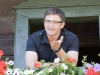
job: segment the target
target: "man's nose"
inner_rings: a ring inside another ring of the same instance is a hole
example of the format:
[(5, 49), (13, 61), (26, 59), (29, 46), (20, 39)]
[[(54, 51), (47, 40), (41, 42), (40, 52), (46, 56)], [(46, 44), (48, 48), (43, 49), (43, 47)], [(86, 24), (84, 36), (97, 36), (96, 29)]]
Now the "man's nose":
[(53, 26), (53, 22), (51, 21), (49, 24), (49, 26)]

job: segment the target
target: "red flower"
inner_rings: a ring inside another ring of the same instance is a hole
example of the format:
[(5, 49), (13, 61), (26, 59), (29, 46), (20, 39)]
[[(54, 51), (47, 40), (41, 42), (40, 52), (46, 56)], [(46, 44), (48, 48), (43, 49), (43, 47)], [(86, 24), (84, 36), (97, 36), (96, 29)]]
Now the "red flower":
[(96, 72), (95, 71), (95, 75), (100, 75), (100, 73)]
[(4, 75), (5, 70), (1, 65), (0, 68), (0, 75)]
[(3, 52), (1, 49), (0, 51), (0, 57), (5, 54)]
[(74, 59), (72, 59), (72, 63), (76, 63), (76, 60)]
[(5, 61), (1, 60), (0, 61), (0, 67), (4, 67), (2, 68), (6, 69), (6, 65)]
[(37, 61), (35, 61), (33, 65), (35, 69), (36, 68), (41, 68), (42, 66), (41, 62)]
[(0, 61), (0, 75), (4, 75), (4, 73), (6, 69), (6, 65), (5, 61), (1, 60)]
[(86, 75), (100, 75), (97, 71), (96, 73), (93, 68), (88, 68), (87, 73)]
[(64, 62), (75, 63), (76, 63), (76, 60), (75, 59), (68, 56), (66, 56), (66, 58)]

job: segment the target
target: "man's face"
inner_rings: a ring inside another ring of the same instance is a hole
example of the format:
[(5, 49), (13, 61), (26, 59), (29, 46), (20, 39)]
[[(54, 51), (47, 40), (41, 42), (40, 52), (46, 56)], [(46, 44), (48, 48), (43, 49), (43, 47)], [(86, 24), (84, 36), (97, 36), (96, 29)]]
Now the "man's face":
[(47, 33), (47, 35), (52, 35), (50, 36), (55, 35), (59, 34), (57, 35), (59, 35), (61, 29), (64, 27), (65, 23), (66, 22), (62, 22), (61, 17), (60, 19), (59, 15), (54, 15), (50, 14), (45, 16), (44, 25), (45, 29)]

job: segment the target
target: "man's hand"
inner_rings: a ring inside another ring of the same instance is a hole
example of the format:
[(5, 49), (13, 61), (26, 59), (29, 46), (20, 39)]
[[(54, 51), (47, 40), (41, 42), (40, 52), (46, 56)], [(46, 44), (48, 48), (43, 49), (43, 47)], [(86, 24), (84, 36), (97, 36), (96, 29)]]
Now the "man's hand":
[(61, 36), (61, 38), (59, 40), (55, 41), (54, 40), (51, 44), (51, 49), (54, 50), (59, 49), (61, 45), (61, 44), (63, 41), (63, 36)]

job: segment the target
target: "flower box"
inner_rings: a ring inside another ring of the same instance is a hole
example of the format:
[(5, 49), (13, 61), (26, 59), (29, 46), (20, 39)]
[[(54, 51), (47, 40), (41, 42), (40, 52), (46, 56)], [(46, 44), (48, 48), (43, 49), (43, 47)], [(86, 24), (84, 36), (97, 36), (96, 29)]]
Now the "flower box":
[[(44, 62), (43, 59), (40, 63), (39, 61), (33, 63), (33, 65), (35, 69), (31, 69), (28, 67), (27, 67), (24, 69), (19, 69), (15, 67), (14, 62), (10, 60), (9, 62), (7, 57), (5, 61), (1, 60), (0, 61), (0, 75), (100, 75), (100, 64), (92, 62), (91, 64), (86, 62), (86, 60), (87, 56), (84, 56), (82, 61), (83, 65), (82, 67), (76, 67), (74, 63), (75, 63), (75, 60), (71, 58), (67, 57), (63, 58), (63, 62), (58, 58), (57, 57), (54, 61), (54, 64), (47, 63), (51, 65), (46, 66), (43, 66)], [(0, 52), (0, 57), (2, 57), (3, 53), (1, 49)]]

